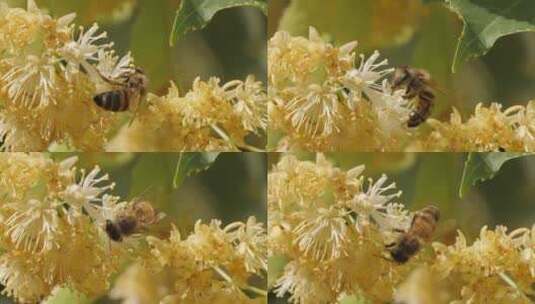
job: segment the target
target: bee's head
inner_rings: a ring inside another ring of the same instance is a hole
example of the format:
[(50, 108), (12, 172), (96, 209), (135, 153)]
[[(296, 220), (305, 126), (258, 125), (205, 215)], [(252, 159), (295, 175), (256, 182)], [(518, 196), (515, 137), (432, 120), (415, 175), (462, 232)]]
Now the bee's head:
[(146, 88), (147, 88), (149, 84), (149, 80), (148, 78), (140, 67), (135, 67), (134, 73), (128, 75), (126, 82), (127, 82), (129, 87), (131, 87), (136, 88), (140, 90), (142, 96), (146, 94)]
[(137, 67), (136, 65), (135, 69), (135, 73), (144, 74), (145, 74), (143, 69), (141, 67)]
[(393, 88), (397, 89), (398, 88), (406, 85), (406, 83), (409, 79), (410, 74), (408, 66), (400, 66), (395, 69), (393, 74), (391, 77), (392, 84)]

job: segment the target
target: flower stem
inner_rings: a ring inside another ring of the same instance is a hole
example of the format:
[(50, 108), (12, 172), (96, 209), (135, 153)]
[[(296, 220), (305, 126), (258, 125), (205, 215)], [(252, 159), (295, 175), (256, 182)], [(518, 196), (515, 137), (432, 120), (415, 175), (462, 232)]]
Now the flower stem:
[[(267, 297), (267, 291), (255, 287), (253, 286), (248, 285), (244, 286), (238, 286), (240, 289), (250, 291), (258, 295), (265, 297)], [(237, 286), (232, 278), (223, 270), (219, 267), (217, 266), (212, 266), (212, 267), (224, 280), (233, 285)]]
[(232, 284), (234, 284), (234, 282), (232, 278), (223, 270), (220, 267), (216, 266), (212, 266), (212, 267), (223, 279)]
[(233, 141), (230, 138), (223, 130), (216, 125), (215, 124), (211, 124), (212, 129), (224, 140), (227, 141), (233, 145), (234, 145)]
[(216, 125), (215, 124), (211, 124), (212, 129), (224, 140), (228, 142), (233, 146), (238, 149), (241, 148), (249, 150), (252, 152), (265, 152), (265, 151), (250, 145), (246, 144), (238, 145), (220, 128)]
[(248, 285), (244, 287), (241, 288), (250, 291), (258, 295), (265, 297), (267, 297), (267, 291), (264, 290), (253, 286)]
[(529, 300), (531, 300), (525, 292), (523, 292), (512, 278), (503, 272), (499, 272), (498, 275), (505, 283), (514, 289), (523, 297)]

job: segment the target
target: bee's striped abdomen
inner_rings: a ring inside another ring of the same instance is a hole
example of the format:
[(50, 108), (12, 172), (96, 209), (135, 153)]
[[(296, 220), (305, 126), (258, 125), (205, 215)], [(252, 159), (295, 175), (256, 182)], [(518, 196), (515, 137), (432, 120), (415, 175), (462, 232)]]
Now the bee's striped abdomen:
[(420, 98), (425, 101), (429, 103), (432, 103), (433, 99), (434, 101), (435, 96), (432, 91), (428, 90), (422, 90), (419, 95)]
[(409, 128), (413, 128), (418, 126), (423, 123), (426, 119), (426, 118), (422, 116), (419, 112), (415, 111), (413, 111), (409, 113), (409, 120), (407, 121), (407, 125)]
[(129, 99), (125, 90), (116, 90), (114, 91), (110, 91), (99, 94), (94, 97), (94, 101), (96, 105), (106, 110), (116, 112), (120, 112), (128, 110), (129, 104)]
[(418, 126), (427, 120), (427, 119), (431, 114), (431, 110), (433, 105), (433, 101), (435, 97), (434, 93), (430, 90), (424, 89), (419, 92), (419, 100), (415, 110), (412, 111), (409, 116), (408, 127), (412, 128)]

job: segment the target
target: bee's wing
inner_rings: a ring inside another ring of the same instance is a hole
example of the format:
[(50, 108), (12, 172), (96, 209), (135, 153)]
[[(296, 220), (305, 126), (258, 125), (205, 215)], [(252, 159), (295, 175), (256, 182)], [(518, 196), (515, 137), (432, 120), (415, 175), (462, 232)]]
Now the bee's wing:
[(442, 243), (449, 245), (454, 243), (457, 236), (457, 233), (459, 226), (455, 219), (450, 219), (438, 224), (438, 226), (433, 235), (431, 242), (439, 241)]
[(441, 94), (447, 95), (445, 88), (441, 87), (434, 79), (431, 75), (430, 72), (425, 69), (412, 69), (417, 72), (417, 74), (421, 75), (420, 79), (430, 87), (438, 92), (443, 93)]
[(434, 90), (442, 94), (447, 96), (448, 94), (446, 89), (438, 84), (434, 79), (431, 79), (428, 83), (429, 87), (430, 87)]
[(137, 108), (128, 123), (128, 127), (132, 127), (131, 126), (135, 120), (137, 116), (138, 112), (138, 109)]
[(141, 228), (146, 234), (163, 238), (167, 238), (173, 224), (173, 221), (171, 217), (166, 216), (162, 213), (158, 213), (156, 217), (157, 219), (152, 223), (144, 225), (143, 224)]
[(130, 127), (138, 115), (139, 113), (139, 111), (142, 105), (141, 104), (142, 100), (144, 97), (139, 94), (136, 97), (137, 100), (136, 105), (133, 115), (128, 124), (129, 128)]
[(447, 94), (446, 89), (440, 86), (434, 84), (433, 83), (432, 88), (435, 90), (440, 93), (444, 95), (448, 95), (448, 92)]
[(103, 81), (108, 83), (114, 86), (121, 87), (125, 86), (124, 85), (124, 83), (120, 81), (109, 78), (106, 76), (102, 74), (102, 72), (97, 69), (96, 70), (100, 77)]

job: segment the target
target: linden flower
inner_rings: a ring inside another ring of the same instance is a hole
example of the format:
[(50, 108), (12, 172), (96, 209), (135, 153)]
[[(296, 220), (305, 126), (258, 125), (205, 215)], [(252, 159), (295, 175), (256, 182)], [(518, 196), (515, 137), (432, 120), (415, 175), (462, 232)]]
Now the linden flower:
[(107, 175), (100, 175), (100, 170), (96, 168), (86, 175), (75, 167), (77, 158), (69, 158), (61, 162), (54, 162), (43, 154), (3, 153), (0, 157), (0, 195), (3, 199), (0, 208), (0, 243), (3, 251), (0, 257), (0, 281), (5, 287), (2, 292), (22, 303), (34, 303), (51, 294), (54, 288), (67, 286), (90, 297), (103, 294), (109, 287), (110, 277), (120, 268), (120, 262), (125, 256), (128, 244), (124, 242), (110, 247), (110, 242), (102, 227), (102, 218), (110, 218), (111, 211), (120, 206), (114, 198), (104, 194), (114, 186), (108, 182)]
[(334, 208), (326, 209), (322, 208), (318, 210), (317, 217), (304, 220), (293, 229), (296, 235), (295, 241), (300, 249), (306, 255), (312, 255), (315, 259), (320, 260), (337, 258), (341, 255), (346, 255), (344, 243), (348, 241), (348, 229), (346, 219), (347, 211), (341, 210)]
[(290, 296), (289, 300), (293, 303), (327, 303), (331, 302), (333, 298), (337, 298), (335, 292), (331, 289), (329, 285), (317, 279), (318, 272), (313, 269), (314, 265), (306, 265), (297, 264), (297, 262), (291, 262), (285, 266), (285, 274), (277, 283), (278, 286), (275, 292), (278, 297), (283, 297), (289, 292)]
[(356, 222), (356, 226), (359, 230), (368, 225), (370, 225), (370, 221), (381, 227), (385, 231), (389, 231), (397, 229), (404, 230), (408, 229), (407, 213), (404, 209), (403, 205), (392, 202), (393, 199), (401, 197), (402, 191), (398, 191), (393, 193), (386, 193), (396, 189), (396, 184), (392, 183), (386, 186), (387, 176), (383, 174), (373, 185), (373, 179), (369, 179), (369, 186), (366, 191), (358, 194), (354, 197), (350, 203), (351, 208), (360, 215), (365, 215), (357, 217)]
[(392, 299), (391, 292), (407, 270), (405, 266), (391, 262), (385, 255), (385, 244), (391, 243), (400, 234), (393, 232), (397, 229), (406, 229), (410, 223), (412, 216), (402, 205), (391, 201), (400, 196), (401, 192), (395, 191), (395, 183), (387, 183), (386, 175), (366, 186), (362, 174), (365, 167), (361, 166), (345, 171), (332, 165), (322, 154), (318, 154), (315, 162), (298, 160), (295, 156), (285, 155), (268, 175), (268, 206), (269, 222), (268, 241), (270, 245), (270, 256), (284, 256), (289, 262), (275, 285), (275, 293), (281, 297), (289, 292), (292, 303), (336, 303), (345, 295), (360, 295), (376, 302), (384, 302)]
[(530, 233), (525, 233), (519, 239), (517, 244), (521, 250), (522, 258), (523, 262), (529, 267), (530, 273), (535, 278), (535, 224), (531, 229)]
[(286, 138), (279, 143), (279, 150), (297, 149), (328, 150), (346, 149), (379, 150), (399, 149), (400, 145), (406, 138), (408, 134), (406, 123), (411, 106), (401, 90), (393, 91), (386, 78), (394, 69), (386, 68), (387, 60), (379, 60), (379, 52), (374, 52), (367, 60), (362, 54), (360, 65), (355, 64), (355, 52), (356, 42), (351, 42), (340, 47), (336, 47), (323, 41), (315, 28), (310, 28), (309, 38), (291, 36), (286, 32), (277, 32), (268, 43), (269, 97), (269, 111), (270, 123), (275, 131), (281, 132)]
[[(261, 224), (252, 216), (246, 223), (236, 222), (222, 228), (220, 221), (214, 220), (207, 225), (197, 221), (193, 232), (186, 238), (182, 238), (179, 232), (174, 228), (168, 240), (163, 240), (152, 237), (147, 238), (151, 248), (151, 254), (132, 266), (118, 278), (115, 286), (111, 292), (112, 298), (123, 299), (122, 303), (189, 303), (193, 304), (210, 303), (230, 304), (235, 303), (266, 303), (266, 292), (260, 288), (249, 285), (251, 279), (265, 276), (266, 267), (265, 252), (265, 231)], [(256, 297), (251, 297), (246, 294), (246, 290), (250, 293), (255, 293)]]
[(112, 190), (115, 185), (114, 183), (108, 184), (103, 184), (103, 182), (107, 182), (110, 177), (106, 174), (98, 177), (101, 169), (97, 166), (86, 175), (84, 170), (81, 170), (82, 175), (79, 182), (69, 185), (62, 194), (65, 200), (69, 201), (73, 213), (78, 213), (87, 212), (92, 218), (101, 222), (105, 222), (102, 216), (102, 208), (110, 204), (113, 198), (109, 196), (103, 196), (108, 190)]
[(0, 23), (0, 109), (0, 136), (3, 140), (1, 148), (8, 151), (45, 151), (54, 143), (67, 145), (78, 150), (103, 150), (107, 134), (117, 119), (114, 114), (97, 107), (92, 100), (97, 91), (106, 89), (99, 73), (114, 80), (133, 66), (132, 58), (128, 55), (119, 60), (111, 49), (112, 43), (103, 43), (107, 36), (95, 24), (85, 31), (82, 27), (77, 31), (72, 23), (76, 15), (71, 14), (55, 19), (41, 11), (35, 4), (34, 0), (28, 0), (27, 9), (9, 8), (3, 2), (0, 12), (2, 19)]
[(468, 245), (464, 235), (460, 233), (454, 245), (448, 246), (439, 243), (433, 244), (437, 256), (434, 269), (438, 274), (449, 286), (449, 293), (453, 298), (453, 303), (532, 303), (529, 297), (533, 296), (532, 286), (535, 279), (532, 272), (532, 267), (535, 257), (526, 253), (533, 248), (532, 238), (532, 230), (526, 229), (518, 229), (509, 233), (505, 227), (499, 226), (493, 231), (483, 227), (479, 237), (472, 245)]
[(525, 106), (516, 105), (504, 110), (500, 104), (493, 103), (488, 107), (478, 104), (473, 115), (466, 122), (462, 122), (461, 116), (458, 111), (454, 109), (449, 122), (442, 122), (432, 119), (428, 119), (428, 124), (434, 129), (429, 136), (411, 148), (416, 150), (437, 151), (496, 151), (500, 150), (513, 151), (535, 151), (535, 102), (531, 101)]
[(242, 256), (245, 262), (245, 266), (247, 271), (252, 273), (262, 271), (267, 271), (267, 258), (266, 254), (267, 250), (266, 245), (266, 232), (262, 223), (257, 222), (255, 217), (249, 217), (246, 223), (236, 222), (226, 226), (224, 230), (227, 234), (231, 234), (233, 241), (236, 245), (237, 253)]
[(114, 151), (193, 151), (197, 150), (210, 151), (237, 151), (241, 148), (245, 149), (260, 150), (247, 144), (245, 138), (252, 135), (260, 135), (266, 129), (266, 96), (261, 82), (256, 81), (250, 76), (244, 81), (235, 80), (220, 86), (220, 79), (212, 78), (205, 82), (198, 78), (194, 81), (192, 90), (181, 96), (176, 86), (172, 83), (168, 94), (160, 98), (151, 94), (148, 98), (148, 104), (140, 108), (131, 126), (124, 126), (117, 138), (109, 145), (109, 150)]

